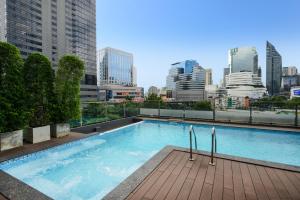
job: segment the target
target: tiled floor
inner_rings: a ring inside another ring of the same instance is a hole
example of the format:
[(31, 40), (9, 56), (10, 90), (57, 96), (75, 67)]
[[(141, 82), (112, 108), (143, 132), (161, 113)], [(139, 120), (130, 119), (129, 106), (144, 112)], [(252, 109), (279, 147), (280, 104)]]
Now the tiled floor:
[(145, 178), (142, 182), (127, 198), (129, 200), (144, 200), (157, 199), (155, 200), (166, 199), (173, 200), (178, 199), (187, 200), (202, 199), (206, 200), (211, 199), (234, 199), (238, 200), (249, 199), (300, 199), (300, 173), (296, 172), (278, 169), (225, 159), (217, 158), (215, 166), (209, 165), (209, 157), (204, 155), (196, 154), (196, 161), (189, 161), (189, 153), (180, 151), (173, 150), (150, 175)]

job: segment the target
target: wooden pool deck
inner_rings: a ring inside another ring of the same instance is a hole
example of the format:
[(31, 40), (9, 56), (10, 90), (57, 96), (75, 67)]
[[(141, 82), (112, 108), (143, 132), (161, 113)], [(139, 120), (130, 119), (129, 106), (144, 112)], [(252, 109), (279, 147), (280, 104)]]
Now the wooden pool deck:
[(126, 198), (128, 200), (176, 200), (199, 200), (220, 199), (229, 200), (236, 199), (234, 200), (267, 199), (300, 199), (300, 175), (299, 171), (292, 171), (243, 162), (240, 161), (221, 158), (215, 160), (216, 166), (209, 165), (210, 156), (205, 155), (195, 154), (195, 161), (189, 161), (189, 156), (188, 152), (173, 150), (160, 163)]

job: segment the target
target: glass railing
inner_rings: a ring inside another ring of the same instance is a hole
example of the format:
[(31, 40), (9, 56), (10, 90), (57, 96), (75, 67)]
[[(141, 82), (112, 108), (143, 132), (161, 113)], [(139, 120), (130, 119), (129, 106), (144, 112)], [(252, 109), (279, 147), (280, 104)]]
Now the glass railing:
[(136, 116), (166, 118), (174, 118), (198, 120), (203, 120), (219, 122), (225, 122), (249, 124), (255, 124), (285, 126), (300, 126), (300, 105), (281, 105), (277, 103), (259, 104), (254, 103), (243, 107), (242, 106), (228, 105), (220, 105), (215, 102), (174, 102), (152, 101), (146, 101), (142, 103), (126, 102), (118, 103), (96, 102), (86, 102), (81, 104), (81, 115), (80, 119), (70, 121), (71, 127), (77, 127), (114, 120), (123, 118)]
[(222, 106), (212, 102), (161, 102), (155, 101), (149, 102), (149, 101), (140, 105), (140, 116), (150, 117), (171, 118), (193, 119), (198, 120), (207, 120), (219, 122), (228, 122), (250, 124), (275, 125), (282, 126), (300, 126), (300, 105), (290, 105), (274, 103), (263, 104), (259, 104), (255, 103), (244, 106), (229, 105), (227, 104)]
[(96, 102), (85, 102), (81, 104), (81, 115), (80, 119), (72, 120), (70, 120), (70, 123), (71, 127), (78, 127), (92, 124), (104, 122), (123, 118), (135, 116), (139, 115), (139, 110), (140, 106), (138, 103), (128, 102), (118, 103)]

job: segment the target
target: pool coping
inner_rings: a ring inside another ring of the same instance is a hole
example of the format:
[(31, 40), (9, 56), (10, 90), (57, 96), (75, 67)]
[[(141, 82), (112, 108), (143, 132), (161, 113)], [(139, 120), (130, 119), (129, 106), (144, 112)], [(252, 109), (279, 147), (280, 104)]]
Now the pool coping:
[[(127, 198), (136, 188), (140, 184), (144, 181), (146, 177), (150, 175), (156, 167), (158, 167), (161, 162), (173, 151), (179, 151), (188, 152), (189, 149), (176, 146), (169, 145), (165, 147), (151, 158), (123, 181), (105, 196), (104, 195), (103, 200), (123, 200)], [(249, 164), (254, 164), (256, 165), (279, 169), (296, 172), (300, 173), (300, 167), (296, 166), (277, 163), (267, 161), (263, 161), (254, 159), (246, 158), (235, 156), (231, 156), (223, 154), (218, 154), (214, 154), (216, 158), (220, 158), (228, 160), (236, 161)], [(205, 156), (210, 156), (210, 152), (204, 151), (198, 151), (193, 152)]]

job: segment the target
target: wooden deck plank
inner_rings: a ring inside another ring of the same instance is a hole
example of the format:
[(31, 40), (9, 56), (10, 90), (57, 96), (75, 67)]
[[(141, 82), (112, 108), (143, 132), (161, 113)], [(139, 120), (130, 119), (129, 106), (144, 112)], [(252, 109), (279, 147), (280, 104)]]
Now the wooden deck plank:
[(231, 161), (229, 160), (224, 160), (224, 188), (226, 188), (232, 190), (233, 190), (233, 185), (232, 170)]
[(249, 200), (256, 200), (257, 198), (253, 183), (252, 182), (252, 181), (248, 167), (245, 163), (240, 163), (240, 166), (242, 178), (245, 192), (246, 199)]
[(273, 184), (265, 170), (265, 168), (261, 166), (256, 166), (258, 172), (260, 176), (262, 182), (270, 199), (275, 200), (280, 199), (280, 198), (276, 190), (276, 189)]
[[(186, 162), (189, 162), (188, 158), (188, 154), (185, 153), (182, 158), (181, 160), (176, 161), (177, 165), (171, 173), (171, 174), (168, 178), (165, 183), (160, 189), (154, 198), (158, 200), (163, 199), (167, 196), (169, 191), (172, 187), (176, 180), (178, 176), (186, 164)], [(174, 165), (174, 162), (173, 163)]]
[(156, 172), (152, 174), (150, 178), (143, 185), (136, 193), (134, 193), (130, 199), (133, 200), (138, 200), (142, 199), (143, 196), (147, 191), (155, 182), (162, 174), (162, 172), (158, 171), (156, 171)]
[(273, 184), (276, 189), (276, 190), (279, 195), (281, 199), (291, 199), (289, 194), (287, 190), (279, 178), (273, 170), (274, 169), (269, 168), (265, 168), (266, 171), (269, 176), (269, 177)]
[(204, 183), (203, 188), (201, 195), (200, 200), (209, 200), (211, 199), (211, 195), (212, 193), (213, 187), (212, 185), (208, 183)]
[(299, 200), (300, 198), (300, 194), (295, 187), (290, 181), (288, 178), (285, 174), (283, 170), (273, 169), (276, 173), (282, 182), (284, 184), (292, 199), (296, 199)]
[(229, 189), (224, 187), (223, 196), (223, 200), (234, 200), (235, 198), (234, 197), (234, 193), (233, 189)]
[(245, 193), (242, 178), (239, 163), (234, 161), (233, 163), (232, 161), (232, 169), (233, 175), (232, 173), (233, 179), (233, 183), (234, 193), (235, 199), (239, 200), (243, 200), (247, 198), (245, 198)]
[(127, 198), (129, 200), (164, 200), (162, 199), (171, 200), (200, 200), (218, 199), (229, 200), (274, 199), (300, 199), (300, 193), (299, 189), (300, 185), (299, 172), (288, 171), (249, 163), (242, 162), (242, 161), (217, 158), (215, 166), (209, 165), (209, 156), (203, 155), (195, 155), (196, 161), (189, 161), (189, 156), (188, 152), (173, 151), (163, 160)]
[(194, 182), (194, 179), (188, 178), (187, 178), (184, 183), (182, 188), (181, 188), (180, 192), (177, 197), (176, 200), (187, 200), (189, 196), (191, 190)]
[(249, 165), (249, 164), (247, 165), (252, 179), (252, 183), (253, 182), (257, 197), (257, 199), (260, 199), (265, 200), (269, 199), (263, 184), (258, 173), (256, 168), (255, 165)]
[(205, 183), (207, 183), (213, 185), (214, 181), (215, 172), (216, 168), (216, 166), (210, 165), (208, 165), (207, 171), (205, 179)]
[(215, 178), (214, 181), (212, 195), (212, 199), (215, 200), (221, 200), (223, 197), (223, 178), (224, 180), (223, 171), (223, 160), (221, 159), (217, 159), (216, 164)]
[(204, 157), (205, 156), (197, 155), (195, 162), (194, 160), (194, 165), (193, 165), (189, 174), (187, 178), (191, 179), (195, 179), (199, 170), (201, 162)]
[[(170, 190), (166, 198), (164, 199), (168, 200), (172, 200), (176, 199), (183, 185), (190, 170), (190, 168), (188, 167), (184, 167), (179, 175), (177, 179)], [(189, 160), (188, 162), (190, 162)]]
[(163, 171), (165, 171), (169, 166), (176, 158), (182, 156), (180, 155), (184, 155), (182, 153), (177, 151), (172, 151), (174, 152), (171, 152), (165, 160), (159, 165), (158, 170)]
[(298, 191), (299, 193), (300, 191), (300, 178), (296, 178), (298, 177), (293, 173), (287, 172), (286, 171), (284, 172), (285, 174), (293, 184)]
[(204, 156), (198, 155), (197, 154), (196, 159), (193, 163), (192, 167), (187, 177), (179, 194), (178, 195), (177, 200), (184, 200), (188, 199), (189, 195), (194, 183), (196, 177), (200, 167), (201, 162)]
[(189, 197), (189, 200), (198, 200), (200, 198), (203, 185), (207, 170), (209, 159), (208, 157), (204, 157), (201, 162), (201, 164), (198, 173), (194, 182), (194, 184), (192, 188), (191, 193)]

